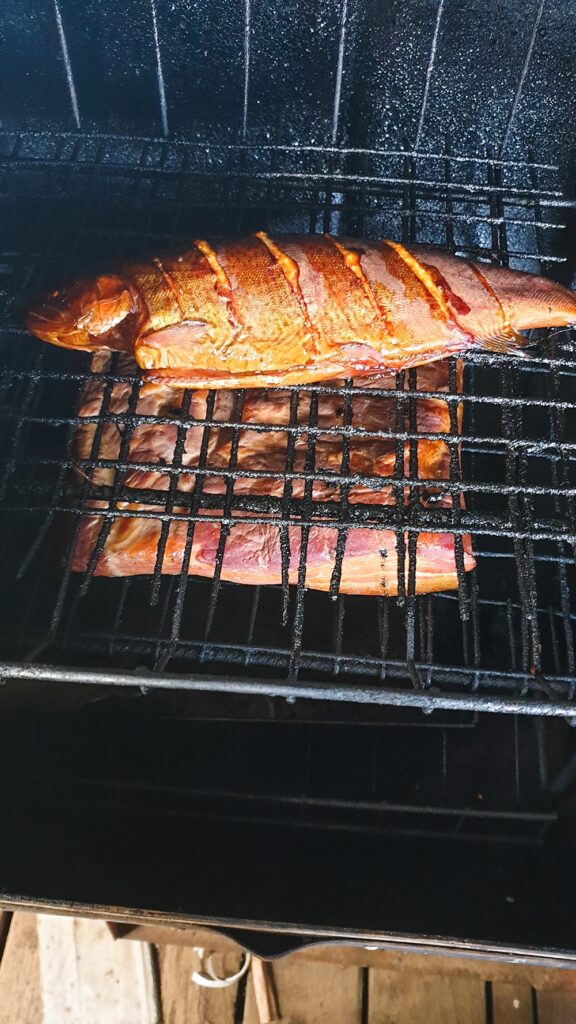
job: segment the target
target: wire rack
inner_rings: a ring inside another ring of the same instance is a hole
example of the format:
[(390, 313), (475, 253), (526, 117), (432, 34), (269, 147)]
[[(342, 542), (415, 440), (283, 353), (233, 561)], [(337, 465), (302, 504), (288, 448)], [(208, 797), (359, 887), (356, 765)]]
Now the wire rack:
[[(65, 274), (195, 237), (256, 229), (314, 231), (425, 242), (513, 267), (567, 277), (566, 225), (575, 207), (562, 193), (555, 168), (530, 158), (523, 162), (453, 155), (449, 143), (438, 153), (286, 146), (198, 145), (154, 139), (61, 133), (29, 133), (0, 136), (2, 371), (0, 378), (2, 559), (3, 675), (180, 687), (301, 697), (571, 715), (574, 698), (574, 583), (576, 406), (573, 383), (576, 370), (570, 333), (563, 331), (539, 340), (530, 358), (522, 361), (479, 354), (466, 360), (463, 395), (459, 395), (456, 362), (451, 363), (447, 395), (451, 429), (440, 435), (450, 449), (450, 477), (439, 486), (452, 499), (446, 509), (419, 501), (426, 484), (417, 475), (417, 383), (415, 372), (398, 375), (392, 395), (398, 412), (391, 428), (373, 433), (395, 449), (394, 504), (354, 505), (347, 497), (359, 478), (351, 473), (347, 452), (362, 430), (345, 416), (362, 385), (348, 380), (338, 391), (343, 406), (342, 465), (329, 478), (339, 489), (340, 501), (317, 501), (313, 496), (319, 400), (335, 390), (333, 385), (291, 389), (291, 410), (305, 400), (310, 411), (306, 423), (290, 420), (282, 494), (276, 497), (235, 492), (244, 395), (238, 391), (227, 427), (232, 435), (229, 464), (221, 470), (224, 497), (205, 492), (201, 480), (215, 471), (200, 457), (192, 489), (179, 490), (183, 442), (188, 428), (218, 429), (212, 395), (204, 419), (189, 418), (189, 397), (169, 421), (177, 434), (167, 491), (123, 490), (123, 470), (139, 466), (128, 459), (130, 435), (137, 424), (138, 378), (127, 379), (132, 397), (124, 414), (110, 414), (112, 386), (125, 378), (114, 365), (100, 376), (105, 400), (94, 430), (101, 433), (108, 418), (120, 425), (123, 439), (112, 482), (96, 495), (105, 502), (99, 544), (83, 576), (71, 571), (70, 529), (77, 529), (95, 492), (72, 484), (79, 400), (90, 374), (87, 359), (36, 343), (18, 327), (22, 303), (37, 286), (60, 282)], [(92, 575), (120, 501), (135, 496), (160, 521), (184, 520), (189, 552), (197, 523), (218, 512), (221, 529), (213, 580), (161, 576), (159, 557), (151, 577), (107, 580)], [(282, 543), (282, 586), (246, 588), (220, 579), (226, 543), (239, 513), (278, 526), (281, 539), (295, 523), (302, 531), (297, 586), (288, 586), (288, 545)], [(338, 593), (346, 532), (355, 526), (394, 531), (400, 563), (397, 598), (354, 598)], [(454, 534), (459, 587), (453, 592), (422, 596), (415, 594), (417, 537), (424, 529)], [(316, 525), (336, 528), (339, 536), (329, 595), (305, 590), (306, 535)], [(478, 568), (464, 573), (462, 537), (471, 535)], [(294, 470), (295, 439), (305, 441), (304, 468)], [(97, 444), (82, 469), (98, 466)], [(457, 429), (457, 405), (463, 401), (463, 428)]]

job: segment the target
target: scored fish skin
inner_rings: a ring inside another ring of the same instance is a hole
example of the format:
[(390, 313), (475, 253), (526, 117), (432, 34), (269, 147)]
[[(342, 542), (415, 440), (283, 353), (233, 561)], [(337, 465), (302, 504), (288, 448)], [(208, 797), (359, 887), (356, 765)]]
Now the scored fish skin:
[[(162, 513), (164, 496), (172, 476), (165, 470), (172, 465), (183, 394), (164, 384), (144, 384), (140, 389), (135, 416), (157, 416), (155, 424), (137, 422), (130, 436), (124, 464), (119, 470), (123, 501), (116, 506), (124, 513), (114, 520), (94, 570), (98, 576), (150, 575), (154, 572), (162, 526), (160, 520), (140, 515), (145, 511)], [(291, 415), (290, 392), (263, 389), (245, 392), (236, 457), (238, 476), (234, 483), (234, 495), (283, 495), (288, 442), (287, 430), (259, 431), (257, 427), (289, 427)], [(394, 530), (354, 527), (348, 530), (340, 588), (342, 593), (394, 596), (398, 591), (397, 539)], [(253, 523), (249, 514), (238, 512), (225, 546), (221, 579), (250, 584), (280, 584), (282, 575), (279, 529), (272, 523)], [(396, 443), (394, 437), (352, 435), (349, 445), (349, 470), (358, 476), (350, 481), (347, 497), (351, 504), (392, 505), (409, 501), (408, 487), (397, 497), (386, 481), (395, 475)], [(342, 475), (342, 430), (345, 424), (345, 397), (336, 390), (318, 395), (316, 446), (312, 495), (315, 501), (340, 502), (343, 497), (341, 480), (330, 481), (329, 472)], [(205, 493), (225, 495), (234, 420), (238, 417), (235, 394), (222, 390), (216, 396), (206, 454)], [(89, 421), (78, 428), (75, 445), (76, 472), (96, 485), (111, 485), (122, 442), (121, 424), (106, 424), (96, 452), (92, 451), (98, 423)], [(420, 593), (457, 587), (454, 537), (449, 533), (421, 532), (417, 538), (415, 592)], [(438, 363), (415, 371), (421, 396), (416, 399), (416, 428), (424, 434), (451, 433), (448, 405), (440, 396), (448, 391), (448, 364)], [(371, 432), (396, 430), (396, 400), (393, 381), (389, 377), (373, 381), (350, 399), (352, 426)], [(306, 587), (325, 591), (330, 585), (339, 535), (335, 527), (313, 525), (309, 532), (306, 563)], [(199, 391), (192, 393), (181, 461), (177, 471), (179, 492), (188, 492), (194, 486), (207, 410), (207, 393)], [(430, 438), (416, 441), (419, 479), (428, 481), (422, 501), (433, 495), (436, 507), (452, 508), (452, 496), (437, 492), (433, 484), (450, 478), (450, 454), (446, 440)], [(204, 509), (195, 529), (187, 573), (212, 577), (221, 533), (221, 511)], [(73, 571), (86, 571), (104, 520), (89, 511), (108, 508), (108, 503), (93, 498), (81, 518), (73, 552)], [(164, 574), (177, 574), (182, 570), (189, 523), (184, 519), (171, 521), (161, 568)], [(128, 411), (132, 386), (128, 379), (136, 368), (130, 356), (122, 354), (115, 372), (127, 380), (115, 382), (108, 397), (108, 411), (119, 417)], [(105, 396), (102, 375), (85, 386), (79, 416), (97, 418)], [(296, 438), (293, 465), (292, 496), (303, 497), (307, 435), (305, 431)], [(296, 524), (287, 528), (290, 544), (289, 581), (297, 583), (302, 529)], [(310, 421), (310, 395), (300, 394), (295, 421), (304, 428)], [(110, 354), (99, 353), (93, 357), (93, 370), (103, 375), (109, 367)], [(474, 568), (470, 537), (463, 536), (464, 569)], [(149, 494), (142, 500), (139, 490), (159, 491), (157, 506)], [(409, 472), (410, 444), (404, 444), (405, 473)], [(176, 495), (174, 512), (186, 514)], [(462, 390), (462, 373), (458, 366), (457, 387)], [(390, 389), (390, 397), (370, 392)], [(264, 470), (271, 474), (265, 477), (249, 475)], [(90, 461), (111, 463), (90, 467)]]
[(31, 309), (26, 320), (30, 331), (46, 341), (69, 348), (131, 351), (147, 380), (163, 381), (175, 387), (214, 388), (277, 386), (396, 371), (434, 361), (477, 345), (497, 351), (519, 351), (527, 342), (518, 332), (529, 328), (563, 326), (576, 322), (576, 295), (546, 278), (466, 259), (424, 246), (316, 235), (269, 235), (259, 232), (246, 238), (217, 241), (196, 240), (186, 250), (125, 265), (86, 281), (74, 281)]

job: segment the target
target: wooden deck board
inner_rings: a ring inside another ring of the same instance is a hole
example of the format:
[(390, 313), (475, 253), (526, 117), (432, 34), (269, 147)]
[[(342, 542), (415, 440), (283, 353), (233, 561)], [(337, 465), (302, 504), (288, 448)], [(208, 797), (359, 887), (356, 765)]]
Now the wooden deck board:
[(478, 978), (465, 979), (400, 971), (371, 969), (369, 975), (368, 1024), (486, 1024), (484, 985)]
[(39, 982), (39, 965), (36, 914), (18, 913), (13, 917), (8, 934), (5, 949), (0, 965), (0, 1024), (39, 1024), (42, 1020), (42, 1005)]
[(0, 962), (1, 962), (10, 926), (12, 921), (13, 915), (10, 911), (0, 911)]
[(538, 1020), (539, 1024), (575, 1024), (576, 1020), (576, 986), (573, 993), (565, 991), (555, 992), (548, 990), (541, 990), (537, 992)]
[(0, 966), (0, 1024), (105, 1024), (157, 1024), (159, 1017), (148, 946), (115, 945), (103, 921), (18, 913), (13, 916)]
[(37, 918), (39, 980), (44, 1024), (101, 1024), (159, 1024), (160, 1006), (157, 996), (149, 946), (115, 943), (103, 921), (41, 914)]
[(498, 983), (492, 985), (492, 1016), (493, 1024), (534, 1024), (533, 1005), (533, 990), (531, 985), (520, 977), (515, 983)]
[[(309, 964), (299, 963), (292, 957), (273, 962), (272, 970), (277, 996), (279, 1013), (283, 1021), (288, 1019), (295, 1024), (361, 1024), (361, 972), (356, 966), (348, 967), (329, 964)], [(252, 982), (250, 978), (247, 987), (245, 1010), (243, 1024), (259, 1024)]]

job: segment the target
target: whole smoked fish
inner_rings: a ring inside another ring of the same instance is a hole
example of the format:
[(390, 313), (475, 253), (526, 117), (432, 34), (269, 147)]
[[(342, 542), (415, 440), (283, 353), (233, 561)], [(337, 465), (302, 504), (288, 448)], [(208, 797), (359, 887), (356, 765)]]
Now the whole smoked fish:
[(222, 388), (301, 384), (341, 377), (372, 375), (425, 364), (476, 346), (500, 352), (519, 350), (527, 343), (519, 331), (537, 327), (565, 326), (576, 321), (576, 298), (568, 289), (542, 277), (492, 266), (414, 245), (313, 235), (270, 235), (260, 232), (242, 239), (218, 241), (196, 240), (183, 252), (124, 265), (89, 280), (72, 282), (33, 308), (26, 319), (29, 330), (46, 341), (69, 348), (122, 350), (131, 353), (147, 379), (181, 387)]
[[(221, 509), (202, 509), (186, 556), (190, 525), (179, 496), (199, 485), (203, 493), (225, 497), (235, 421), (242, 423), (235, 458), (234, 495), (284, 495), (287, 456), (292, 394), (284, 389), (245, 391), (239, 422), (235, 393), (219, 390), (213, 409), (202, 476), (197, 479), (207, 406), (207, 392), (194, 390), (186, 415), (191, 422), (181, 443), (178, 465), (173, 466), (184, 393), (160, 383), (141, 386), (133, 414), (140, 419), (131, 431), (122, 466), (117, 465), (124, 436), (122, 418), (129, 410), (134, 362), (122, 354), (116, 371), (128, 379), (113, 383), (106, 407), (115, 419), (98, 424), (106, 387), (101, 376), (89, 381), (82, 398), (80, 416), (88, 420), (78, 427), (75, 445), (76, 472), (80, 481), (88, 479), (93, 488), (110, 487), (119, 473), (123, 499), (114, 506), (120, 511), (108, 531), (101, 513), (109, 508), (108, 500), (91, 499), (79, 521), (72, 558), (73, 571), (86, 571), (104, 528), (107, 532), (94, 569), (97, 576), (149, 575), (155, 571), (163, 526), (160, 517), (175, 469), (178, 489), (173, 499), (174, 518), (167, 531), (159, 570), (165, 574), (189, 573), (210, 578), (214, 573), (221, 536)], [(343, 469), (344, 398), (336, 391), (318, 395), (312, 497), (315, 502), (342, 502), (344, 480), (349, 504), (392, 505), (409, 500), (408, 486), (395, 490), (387, 481), (396, 473), (397, 447), (393, 433), (398, 412), (393, 380), (389, 376), (373, 382), (350, 400), (351, 425), (363, 429), (349, 438), (347, 474)], [(441, 486), (450, 476), (450, 453), (447, 441), (429, 435), (451, 433), (449, 404), (437, 395), (448, 391), (448, 365), (443, 362), (417, 370), (416, 431), (428, 435), (415, 441), (418, 479), (423, 480), (417, 500), (451, 510), (453, 498)], [(279, 584), (283, 578), (279, 525), (266, 522), (266, 512), (253, 522), (249, 513), (237, 512), (225, 543), (221, 579), (248, 584)], [(339, 589), (343, 593), (394, 596), (398, 591), (397, 537), (393, 529), (350, 526), (347, 534)], [(417, 536), (415, 587), (417, 594), (457, 587), (455, 544), (451, 532), (422, 532)], [(305, 586), (312, 589), (329, 590), (336, 557), (339, 530), (328, 525), (312, 525), (307, 538)], [(305, 429), (296, 436), (292, 458), (291, 497), (304, 497), (308, 436)], [(303, 529), (296, 523), (287, 527), (290, 551), (287, 577), (292, 584), (297, 582)], [(310, 422), (311, 397), (307, 392), (299, 396), (295, 422), (303, 427)], [(463, 568), (469, 570), (475, 566), (469, 535), (463, 536)], [(93, 357), (93, 370), (105, 373), (111, 356), (100, 352)], [(405, 475), (410, 473), (410, 444), (404, 446)], [(391, 389), (390, 398), (371, 391)], [(405, 577), (408, 581), (409, 560), (406, 555)], [(408, 413), (405, 428), (410, 429)]]

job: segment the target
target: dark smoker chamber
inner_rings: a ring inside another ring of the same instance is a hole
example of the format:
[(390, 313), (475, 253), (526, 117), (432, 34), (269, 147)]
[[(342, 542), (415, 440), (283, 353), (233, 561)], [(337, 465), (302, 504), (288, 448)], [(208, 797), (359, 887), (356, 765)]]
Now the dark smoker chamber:
[[(176, 575), (107, 579), (71, 572), (72, 535), (92, 494), (72, 483), (79, 399), (90, 373), (89, 356), (47, 347), (24, 332), (21, 316), (32, 294), (82, 271), (200, 237), (256, 231), (318, 232), (425, 243), (569, 283), (575, 268), (576, 4), (571, 0), (380, 0), (122, 0), (5, 0), (0, 11), (0, 805), (0, 900), (9, 905), (59, 906), (119, 918), (210, 922), (266, 955), (323, 938), (562, 960), (576, 955), (576, 717), (574, 546), (576, 535), (576, 356), (571, 331), (536, 332), (525, 360), (476, 352), (466, 359), (462, 398), (451, 369), (451, 478), (439, 485), (455, 499), (449, 509), (421, 503), (419, 479), (403, 463), (404, 444), (417, 445), (415, 373), (397, 375), (396, 485), (411, 496), (405, 504), (358, 506), (347, 501), (348, 466), (335, 473), (342, 500), (317, 504), (313, 497), (317, 396), (331, 384), (312, 387), (309, 422), (290, 426), (306, 443), (304, 494), (295, 498), (288, 458), (282, 496), (244, 498), (233, 490), (239, 470), (230, 459), (217, 568), (236, 517), (247, 511), (305, 532), (320, 518), (336, 526), (343, 541), (354, 524), (391, 529), (407, 559), (395, 598), (340, 595), (337, 563), (328, 595), (304, 590), (305, 544), (299, 586), (255, 587)], [(415, 595), (415, 539), (423, 529), (454, 533), (460, 586), (454, 592)], [(216, 507), (198, 477), (192, 490), (178, 496), (176, 472), (160, 513), (167, 523), (183, 502), (189, 531)], [(103, 537), (124, 498), (121, 456), (102, 511)], [(471, 535), (478, 568), (462, 571), (463, 535)], [(128, 440), (136, 419), (129, 412), (115, 420)], [(102, 380), (108, 396), (118, 372), (114, 361)], [(356, 386), (348, 381), (341, 389), (344, 408)], [(458, 434), (455, 409), (461, 399), (464, 419)], [(105, 400), (98, 430), (112, 419)]]

